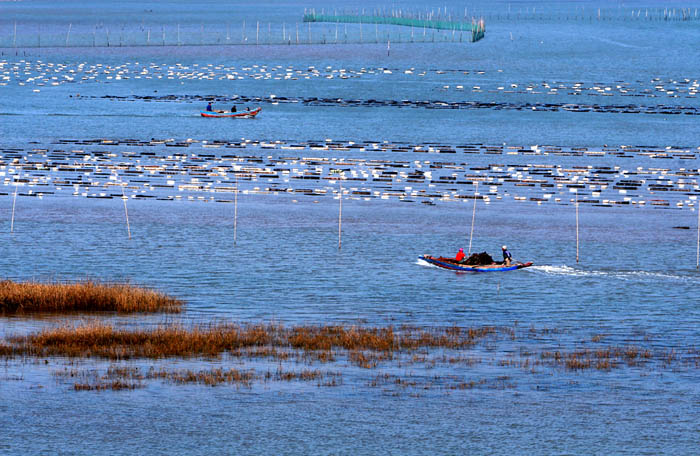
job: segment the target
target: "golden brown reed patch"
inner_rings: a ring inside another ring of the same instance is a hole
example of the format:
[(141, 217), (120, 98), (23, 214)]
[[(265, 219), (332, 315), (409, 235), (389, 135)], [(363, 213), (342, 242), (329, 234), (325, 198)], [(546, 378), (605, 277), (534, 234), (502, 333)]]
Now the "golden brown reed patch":
[(152, 379), (164, 379), (179, 384), (193, 383), (214, 386), (221, 384), (233, 384), (250, 387), (253, 381), (257, 377), (252, 370), (245, 371), (231, 368), (231, 369), (216, 368), (215, 369), (195, 371), (189, 370), (181, 370), (169, 371), (165, 370), (155, 371), (150, 371), (145, 378)]
[(562, 365), (571, 370), (582, 370), (594, 368), (598, 370), (609, 370), (622, 364), (625, 363), (629, 366), (638, 366), (653, 359), (652, 351), (634, 346), (622, 347), (613, 346), (604, 348), (575, 350), (570, 352), (562, 352), (558, 351), (554, 352), (543, 351), (540, 356), (542, 360), (550, 361), (554, 365)]
[(4, 279), (0, 284), (0, 313), (10, 314), (44, 312), (57, 313), (80, 312), (95, 312), (106, 311), (124, 313), (145, 313), (158, 312), (179, 313), (182, 308), (182, 301), (151, 289), (139, 287), (126, 283), (103, 283), (90, 280), (73, 283), (50, 283), (28, 282), (20, 283)]
[(331, 326), (310, 326), (286, 328), (279, 325), (208, 325), (189, 328), (175, 325), (136, 329), (117, 329), (99, 323), (85, 326), (53, 328), (25, 336), (10, 337), (13, 353), (18, 355), (39, 356), (95, 357), (113, 359), (182, 357), (216, 357), (225, 352), (237, 356), (254, 354), (273, 357), (287, 349), (324, 355), (311, 357), (321, 362), (333, 360), (332, 349), (343, 349), (357, 354), (363, 351), (385, 353), (381, 356), (371, 356), (375, 360), (391, 359), (390, 353), (425, 348), (444, 348), (455, 349), (474, 345), (476, 338), (491, 334), (495, 329), (473, 329), (467, 330), (402, 328), (398, 333), (392, 327), (374, 328)]

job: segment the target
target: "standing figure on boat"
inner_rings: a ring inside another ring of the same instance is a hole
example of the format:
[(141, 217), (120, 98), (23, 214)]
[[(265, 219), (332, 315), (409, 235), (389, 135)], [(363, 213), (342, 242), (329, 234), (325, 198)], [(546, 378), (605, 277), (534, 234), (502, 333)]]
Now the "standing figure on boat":
[(507, 250), (507, 246), (503, 245), (502, 248), (503, 260), (503, 264), (507, 266), (510, 266), (512, 260), (512, 256), (510, 252)]
[(209, 101), (206, 107), (206, 111), (211, 112), (213, 111), (212, 105)]
[(455, 261), (460, 262), (461, 262), (465, 259), (465, 255), (462, 248), (460, 248), (455, 258)]
[(233, 107), (232, 105), (231, 112), (236, 112), (237, 110), (235, 104)]

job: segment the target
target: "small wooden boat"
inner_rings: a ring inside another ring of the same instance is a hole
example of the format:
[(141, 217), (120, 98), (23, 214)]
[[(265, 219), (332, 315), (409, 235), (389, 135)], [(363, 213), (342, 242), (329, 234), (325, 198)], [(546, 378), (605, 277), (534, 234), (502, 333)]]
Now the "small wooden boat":
[(229, 111), (201, 111), (201, 117), (220, 118), (254, 118), (261, 111), (261, 107), (256, 108), (256, 109), (248, 111), (231, 112)]
[(533, 265), (533, 262), (521, 263), (512, 263), (507, 266), (503, 264), (496, 263), (487, 265), (468, 265), (457, 262), (454, 258), (440, 257), (435, 257), (428, 255), (423, 255), (418, 258), (438, 267), (451, 270), (465, 272), (499, 272), (510, 271), (525, 268)]

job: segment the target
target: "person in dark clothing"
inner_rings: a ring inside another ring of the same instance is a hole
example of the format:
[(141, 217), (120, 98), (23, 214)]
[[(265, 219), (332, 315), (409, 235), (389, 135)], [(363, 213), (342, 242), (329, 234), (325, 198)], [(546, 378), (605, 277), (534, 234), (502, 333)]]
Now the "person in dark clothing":
[(211, 102), (209, 102), (206, 107), (206, 111), (210, 112), (214, 111), (213, 110)]
[(231, 112), (237, 112), (236, 106), (235, 105), (231, 108)]
[(460, 248), (459, 251), (456, 256), (455, 259), (457, 262), (461, 262), (465, 259), (465, 255), (462, 248)]
[(504, 245), (503, 247), (502, 245), (503, 263), (504, 265), (508, 266), (510, 265), (512, 261), (512, 257), (511, 253), (507, 250), (507, 246)]

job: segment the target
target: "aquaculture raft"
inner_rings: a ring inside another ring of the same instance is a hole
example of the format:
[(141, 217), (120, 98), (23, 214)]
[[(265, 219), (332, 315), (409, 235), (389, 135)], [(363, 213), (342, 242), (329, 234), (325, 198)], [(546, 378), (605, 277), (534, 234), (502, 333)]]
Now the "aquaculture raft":
[(234, 112), (216, 111), (201, 111), (201, 117), (218, 118), (254, 118), (261, 110), (260, 106), (256, 109), (249, 111)]
[(533, 262), (521, 263), (514, 263), (508, 266), (501, 264), (479, 265), (467, 265), (458, 263), (455, 259), (443, 257), (435, 257), (428, 255), (423, 255), (418, 258), (441, 268), (452, 270), (466, 272), (502, 272), (515, 270), (525, 268), (533, 265)]

